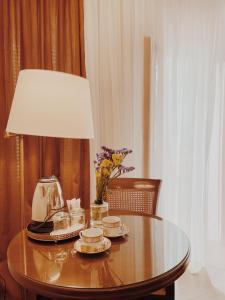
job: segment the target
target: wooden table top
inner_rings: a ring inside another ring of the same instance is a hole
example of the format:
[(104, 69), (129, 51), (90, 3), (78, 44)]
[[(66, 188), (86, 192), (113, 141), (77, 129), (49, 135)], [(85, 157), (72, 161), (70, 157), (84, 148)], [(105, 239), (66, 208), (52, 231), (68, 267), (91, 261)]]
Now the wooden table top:
[(167, 221), (143, 215), (120, 213), (115, 211), (110, 213), (114, 215), (120, 215), (123, 221), (129, 228), (129, 233), (127, 237), (112, 239), (112, 245), (110, 249), (104, 253), (93, 255), (86, 255), (73, 252), (74, 243), (78, 238), (67, 241), (56, 243), (45, 243), (34, 241), (26, 237), (25, 231), (19, 233), (12, 240), (8, 248), (8, 264), (11, 274), (18, 283), (36, 293), (51, 297), (57, 297), (61, 299), (121, 299), (125, 297), (132, 299), (132, 295), (136, 295), (143, 296), (153, 291), (166, 286), (174, 282), (185, 270), (187, 266), (190, 253), (190, 248), (189, 241), (185, 234), (175, 225)]

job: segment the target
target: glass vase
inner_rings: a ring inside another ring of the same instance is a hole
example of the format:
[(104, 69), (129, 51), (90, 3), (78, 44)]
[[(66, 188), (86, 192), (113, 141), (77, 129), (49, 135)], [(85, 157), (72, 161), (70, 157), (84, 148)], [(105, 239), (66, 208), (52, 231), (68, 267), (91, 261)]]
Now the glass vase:
[(108, 202), (103, 201), (103, 203), (102, 204), (98, 204), (92, 203), (90, 206), (90, 212), (91, 218), (90, 223), (92, 227), (98, 227), (102, 226), (102, 218), (103, 218), (108, 215)]

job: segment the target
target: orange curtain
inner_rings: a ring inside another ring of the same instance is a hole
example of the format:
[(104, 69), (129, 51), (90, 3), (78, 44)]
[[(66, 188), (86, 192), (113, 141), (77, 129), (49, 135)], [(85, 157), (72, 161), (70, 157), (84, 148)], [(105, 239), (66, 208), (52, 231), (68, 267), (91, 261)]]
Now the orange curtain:
[(89, 203), (89, 144), (87, 140), (80, 140), (45, 138), (26, 136), (24, 145), (25, 159), (25, 215), (21, 216), (20, 209), (20, 184), (19, 143), (17, 138), (3, 139), (4, 134), (19, 70), (23, 69), (34, 68), (55, 70), (85, 76), (84, 52), (83, 17), (83, 0), (2, 0), (0, 4), (0, 84), (0, 202), (1, 235), (0, 244), (0, 260), (6, 256), (6, 249), (9, 241), (20, 229), (21, 217), (27, 224), (31, 217), (31, 209), (33, 193), (38, 179), (42, 176), (56, 175), (59, 179), (66, 199), (81, 196), (82, 207), (87, 207)]

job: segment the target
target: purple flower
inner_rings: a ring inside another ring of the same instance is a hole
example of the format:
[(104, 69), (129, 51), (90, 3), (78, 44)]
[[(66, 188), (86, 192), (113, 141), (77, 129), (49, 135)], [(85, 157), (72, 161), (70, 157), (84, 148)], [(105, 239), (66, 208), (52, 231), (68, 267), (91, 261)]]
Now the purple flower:
[(121, 174), (129, 172), (134, 170), (136, 168), (132, 167), (126, 167), (122, 165), (118, 166), (118, 169)]
[(133, 150), (127, 149), (129, 148), (124, 148), (116, 150), (114, 150), (105, 146), (101, 146), (101, 148), (104, 152), (102, 153), (106, 155), (110, 155), (110, 156), (115, 153), (118, 154), (120, 153), (126, 155), (133, 152), (131, 151)]
[(112, 149), (105, 146), (101, 146), (101, 147), (103, 151), (111, 154), (115, 153), (115, 150)]

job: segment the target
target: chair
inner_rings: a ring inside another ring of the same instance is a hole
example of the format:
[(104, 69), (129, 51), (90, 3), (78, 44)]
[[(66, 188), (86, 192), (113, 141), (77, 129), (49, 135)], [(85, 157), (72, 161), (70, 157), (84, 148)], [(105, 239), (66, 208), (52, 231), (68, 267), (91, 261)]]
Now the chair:
[(152, 179), (130, 178), (117, 178), (112, 180), (108, 186), (107, 191), (107, 200), (109, 204), (109, 209), (118, 209), (132, 211), (149, 214), (150, 215), (156, 215), (156, 210), (158, 193), (161, 181), (162, 180), (156, 179)]
[[(157, 201), (161, 180), (157, 179), (128, 178), (118, 178), (111, 181), (107, 189), (107, 200), (109, 204), (109, 209), (118, 209), (130, 211), (143, 213), (151, 215), (156, 215)], [(161, 289), (146, 297), (140, 300), (158, 300), (162, 299), (165, 300), (169, 300), (174, 299), (174, 283), (166, 288)]]

